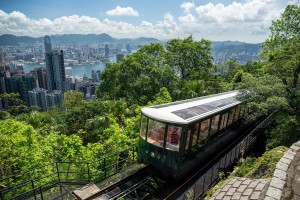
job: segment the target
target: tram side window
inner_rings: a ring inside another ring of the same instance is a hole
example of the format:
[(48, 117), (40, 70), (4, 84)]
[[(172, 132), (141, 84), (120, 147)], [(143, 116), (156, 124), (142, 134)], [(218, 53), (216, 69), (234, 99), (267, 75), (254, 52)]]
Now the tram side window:
[(142, 137), (145, 141), (146, 137), (146, 133), (147, 129), (146, 130), (147, 126), (147, 117), (143, 115), (142, 114), (141, 121), (141, 126), (140, 133), (141, 139)]
[(206, 120), (201, 122), (200, 135), (200, 141), (204, 141), (208, 136), (209, 127), (210, 123), (210, 119), (208, 119)]
[(151, 119), (149, 119), (148, 127), (147, 140), (150, 143), (160, 147), (163, 147), (164, 136), (165, 132), (165, 127), (166, 125), (164, 124)]
[(229, 114), (228, 125), (231, 125), (233, 122), (234, 115), (235, 109), (233, 109), (235, 108), (231, 109)]
[(220, 117), (220, 115), (216, 115), (218, 116), (213, 116), (211, 121), (212, 125), (211, 123), (211, 128), (210, 135), (211, 135), (215, 134), (218, 130), (218, 126)]
[(192, 146), (196, 145), (197, 143), (198, 135), (199, 127), (199, 123), (196, 123), (194, 127), (194, 131), (193, 138)]
[(189, 129), (188, 132), (186, 141), (186, 145), (185, 149), (188, 149), (189, 147), (190, 140), (191, 134), (191, 129)]
[(227, 125), (228, 117), (228, 113), (226, 113), (222, 115), (221, 123), (220, 128), (220, 130), (226, 127)]
[(181, 127), (173, 126), (169, 125), (168, 127), (167, 138), (166, 145), (166, 149), (168, 149), (174, 151), (179, 151), (180, 140), (182, 131), (182, 129)]

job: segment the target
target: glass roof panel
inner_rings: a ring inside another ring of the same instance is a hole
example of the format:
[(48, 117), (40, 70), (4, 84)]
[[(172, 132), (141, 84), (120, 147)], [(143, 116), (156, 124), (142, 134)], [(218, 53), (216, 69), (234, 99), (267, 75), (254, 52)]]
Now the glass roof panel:
[(177, 111), (171, 112), (174, 114), (182, 118), (183, 119), (189, 119), (189, 118), (197, 116), (197, 114), (189, 110), (185, 109), (182, 109)]
[(200, 106), (210, 111), (216, 109), (217, 109), (217, 107), (213, 105), (210, 104), (212, 103), (207, 103)]
[(174, 114), (180, 117), (185, 120), (196, 116), (201, 115), (207, 112), (223, 107), (236, 102), (239, 101), (234, 97), (227, 97), (229, 98), (222, 99), (207, 103), (197, 106), (195, 106), (188, 108), (175, 111), (171, 112)]
[(208, 112), (208, 110), (200, 106), (196, 106), (188, 108), (190, 110), (198, 114), (199, 115), (203, 114), (204, 113)]

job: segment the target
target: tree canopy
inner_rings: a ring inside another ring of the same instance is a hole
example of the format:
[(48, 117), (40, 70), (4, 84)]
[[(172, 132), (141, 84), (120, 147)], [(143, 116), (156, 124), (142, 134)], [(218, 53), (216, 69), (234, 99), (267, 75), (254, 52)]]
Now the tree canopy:
[(300, 87), (299, 83), (300, 63), (300, 55), (299, 51), (300, 47), (300, 8), (296, 5), (288, 5), (285, 10), (281, 15), (280, 19), (273, 21), (270, 28), (271, 34), (264, 44), (261, 54), (264, 74), (251, 74), (244, 76), (243, 80), (240, 85), (240, 88), (245, 88), (250, 91), (252, 102), (251, 104), (255, 114), (269, 113), (276, 111), (276, 126), (271, 132), (269, 144), (272, 146), (283, 145), (289, 146), (294, 142), (296, 138), (300, 138), (300, 132), (298, 127), (300, 126)]

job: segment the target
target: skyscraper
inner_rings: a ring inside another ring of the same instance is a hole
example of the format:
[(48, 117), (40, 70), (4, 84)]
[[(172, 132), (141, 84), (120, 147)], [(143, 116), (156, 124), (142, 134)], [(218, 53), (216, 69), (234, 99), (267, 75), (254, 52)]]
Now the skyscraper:
[(130, 44), (127, 44), (126, 47), (127, 52), (130, 53), (131, 53), (131, 48)]
[(47, 92), (46, 90), (41, 88), (36, 88), (38, 89), (33, 89), (32, 91), (28, 91), (29, 97), (30, 106), (35, 106), (33, 105), (40, 107), (42, 111), (47, 111), (47, 105), (46, 96)]
[(109, 55), (109, 49), (108, 44), (105, 44), (105, 57), (108, 57)]
[(58, 106), (62, 105), (63, 99), (63, 94), (62, 92), (58, 90), (54, 90), (52, 93), (46, 94), (47, 103), (47, 107), (50, 108), (54, 106)]
[(45, 48), (45, 53), (51, 53), (52, 51), (52, 44), (50, 36), (46, 35), (44, 38)]
[(52, 49), (52, 45), (51, 40), (49, 36), (45, 36), (44, 40), (45, 44), (45, 57), (47, 76), (47, 81), (48, 91), (51, 92), (54, 90), (59, 90), (65, 93), (66, 89), (65, 82), (66, 80), (64, 64), (63, 50), (58, 51), (58, 50), (53, 51)]
[(46, 68), (42, 67), (34, 69), (35, 76), (38, 82), (38, 87), (41, 88), (47, 89), (47, 75)]
[(20, 98), (28, 105), (30, 105), (28, 91), (29, 91), (33, 90), (36, 86), (36, 82), (34, 76), (22, 75), (20, 76), (14, 76), (7, 79), (8, 86), (7, 88), (7, 92), (10, 93), (18, 93), (20, 94)]

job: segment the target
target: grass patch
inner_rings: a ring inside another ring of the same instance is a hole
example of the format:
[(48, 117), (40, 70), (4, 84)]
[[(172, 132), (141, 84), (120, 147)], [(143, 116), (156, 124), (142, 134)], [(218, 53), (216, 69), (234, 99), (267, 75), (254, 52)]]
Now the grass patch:
[(279, 161), (284, 154), (288, 149), (287, 147), (280, 146), (265, 152), (261, 157), (257, 158), (248, 157), (242, 165), (236, 167), (229, 177), (229, 178), (236, 177), (241, 177), (257, 179), (264, 178), (271, 178), (274, 172), (276, 166)]

